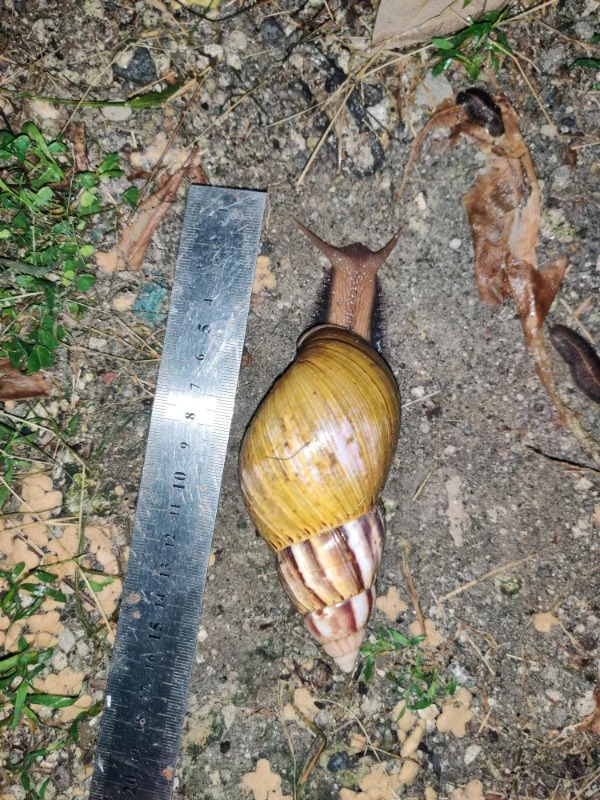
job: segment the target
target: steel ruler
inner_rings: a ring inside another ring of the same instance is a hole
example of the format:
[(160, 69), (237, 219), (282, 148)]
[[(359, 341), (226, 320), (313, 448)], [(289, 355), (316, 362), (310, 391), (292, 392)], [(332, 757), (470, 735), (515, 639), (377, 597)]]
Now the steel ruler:
[(266, 196), (258, 192), (194, 186), (189, 190), (149, 433), (117, 633), (101, 721), (90, 799), (95, 800), (167, 800), (171, 797), (196, 642), (208, 564), (238, 378)]

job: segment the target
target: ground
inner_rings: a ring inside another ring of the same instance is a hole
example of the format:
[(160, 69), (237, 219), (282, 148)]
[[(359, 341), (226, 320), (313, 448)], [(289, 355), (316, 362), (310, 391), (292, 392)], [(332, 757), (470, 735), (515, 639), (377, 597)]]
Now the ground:
[[(401, 60), (384, 50), (359, 77), (375, 15), (369, 4), (265, 3), (225, 21), (207, 21), (165, 2), (35, 2), (10, 0), (1, 19), (1, 86), (38, 96), (119, 99), (165, 79), (198, 80), (183, 96), (153, 109), (78, 109), (91, 156), (117, 151), (124, 155), (129, 173), (149, 174), (173, 134), (164, 164), (172, 169), (198, 144), (202, 168), (211, 184), (267, 190), (269, 201), (261, 245), (261, 280), (253, 296), (182, 744), (176, 794), (181, 800), (431, 798), (592, 798), (600, 795), (600, 756), (597, 733), (571, 728), (593, 711), (592, 691), (598, 679), (600, 483), (593, 459), (561, 424), (535, 374), (512, 303), (495, 312), (480, 302), (474, 286), (472, 240), (461, 200), (483, 162), (467, 140), (451, 148), (442, 132), (429, 138), (400, 202), (396, 197), (412, 141), (436, 105), (471, 83), (458, 64), (434, 79), (428, 50)], [(456, 696), (399, 719), (397, 683), (385, 675), (414, 667), (414, 654), (378, 659), (373, 677), (341, 675), (316, 648), (277, 581), (271, 552), (256, 535), (240, 496), (236, 462), (243, 433), (260, 399), (294, 356), (296, 338), (318, 318), (327, 264), (293, 224), (294, 216), (335, 245), (359, 240), (376, 249), (401, 227), (401, 240), (380, 274), (383, 352), (400, 386), (403, 402), (401, 439), (383, 497), (389, 529), (371, 632), (382, 624), (409, 635), (417, 598), (428, 623), (429, 641), (419, 647), (427, 664), (439, 664), (442, 681), (456, 679)], [(54, 396), (38, 404), (37, 412), (61, 422), (78, 410), (80, 424), (68, 443), (88, 466), (94, 494), (86, 507), (87, 539), (99, 571), (124, 572), (185, 197), (184, 186), (152, 241), (139, 271), (100, 272), (84, 318), (67, 321), (72, 339), (51, 375)], [(568, 67), (599, 28), (598, 3), (569, 0), (525, 15), (505, 28), (517, 60), (506, 58), (496, 74), (485, 68), (475, 83), (511, 99), (543, 187), (544, 221), (538, 255), (541, 266), (564, 253), (571, 265), (549, 319), (578, 327), (571, 314), (587, 300), (578, 318), (598, 344), (600, 267), (598, 161), (599, 94), (589, 90), (595, 73)], [(100, 702), (111, 655), (104, 636), (88, 637), (72, 598), (53, 612), (55, 652), (41, 679), (70, 678), (59, 693), (81, 693), (87, 703)], [(98, 717), (81, 724), (79, 741), (40, 758), (29, 770), (35, 785), (50, 776), (46, 799), (85, 796), (91, 771)], [(60, 491), (46, 506), (57, 518), (79, 513), (82, 475), (78, 458), (58, 447), (59, 462), (40, 489), (16, 482), (21, 497)], [(12, 97), (2, 105), (13, 127), (31, 118), (51, 137), (61, 129), (74, 109)], [(8, 768), (26, 754), (38, 734), (23, 723), (3, 736), (7, 759), (0, 776), (3, 798), (35, 797)], [(599, 409), (573, 386), (567, 368), (552, 351), (552, 363), (562, 395), (597, 439), (600, 435)], [(347, 90), (314, 110), (351, 75), (357, 86), (326, 143), (308, 163)], [(303, 784), (298, 782), (318, 743), (325, 744)], [(107, 231), (103, 250), (114, 244), (114, 232)], [(26, 415), (29, 406), (19, 403), (11, 413)], [(6, 534), (5, 557), (15, 562)]]

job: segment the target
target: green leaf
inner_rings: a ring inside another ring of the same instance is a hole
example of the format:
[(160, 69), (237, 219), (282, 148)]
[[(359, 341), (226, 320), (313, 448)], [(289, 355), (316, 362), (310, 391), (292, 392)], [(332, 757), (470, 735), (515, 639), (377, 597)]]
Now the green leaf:
[(87, 209), (91, 207), (97, 199), (95, 194), (95, 190), (91, 190), (85, 189), (82, 193), (79, 199), (79, 204), (82, 209)]
[(121, 202), (129, 206), (134, 209), (136, 209), (139, 198), (139, 190), (135, 187), (131, 187), (122, 193), (120, 198)]
[(435, 64), (432, 70), (432, 75), (436, 76), (440, 75), (448, 69), (455, 59), (456, 55), (454, 54), (441, 60)]
[(46, 348), (50, 350), (55, 350), (59, 345), (59, 341), (50, 331), (39, 328), (37, 332), (36, 338), (38, 342)]
[(95, 250), (94, 246), (90, 244), (84, 244), (79, 248), (79, 252), (82, 258), (89, 258), (94, 255)]
[(23, 163), (26, 155), (29, 149), (31, 143), (29, 137), (25, 135), (20, 135), (14, 139), (11, 145), (11, 148), (20, 163)]
[(29, 687), (27, 682), (23, 679), (14, 696), (14, 704), (12, 721), (10, 726), (13, 730), (18, 726), (23, 710)]
[(569, 68), (579, 67), (583, 68), (596, 69), (600, 69), (600, 59), (596, 58), (580, 58), (570, 63)]
[(98, 176), (93, 172), (80, 172), (75, 177), (75, 184), (88, 189), (95, 187), (98, 183)]
[(66, 595), (63, 592), (45, 584), (22, 584), (20, 589), (26, 591), (34, 597), (39, 598), (49, 598), (61, 603), (66, 603), (67, 601)]
[(150, 108), (157, 105), (160, 105), (176, 94), (183, 85), (183, 81), (176, 83), (159, 92), (154, 91), (132, 98), (124, 104), (133, 109), (141, 109)]
[(50, 694), (31, 694), (28, 698), (29, 704), (36, 705), (40, 705), (45, 707), (58, 708), (68, 707), (74, 704), (78, 698), (71, 696), (56, 695)]
[(39, 208), (42, 208), (43, 206), (47, 206), (54, 196), (54, 192), (52, 190), (49, 186), (43, 186), (36, 194), (33, 204)]
[(23, 572), (26, 566), (25, 562), (18, 562), (12, 569), (8, 575), (8, 580), (10, 584), (13, 584)]
[(369, 681), (372, 675), (374, 667), (374, 659), (372, 655), (368, 655), (365, 660), (364, 677), (365, 681)]
[(105, 587), (115, 582), (115, 577), (109, 577), (101, 581), (98, 581), (88, 577), (89, 584), (93, 591), (97, 593), (102, 591)]
[(96, 279), (94, 275), (88, 273), (84, 273), (77, 276), (77, 288), (82, 292), (86, 292), (95, 285)]
[(590, 44), (593, 44), (600, 43), (600, 33), (596, 34), (594, 34), (589, 41)]
[(448, 39), (441, 37), (432, 37), (431, 43), (438, 47), (439, 49), (447, 51), (448, 50), (452, 50), (455, 46)]
[(120, 155), (117, 153), (111, 153), (106, 156), (99, 166), (97, 170), (98, 174), (101, 175), (105, 173), (110, 171), (119, 170), (120, 166)]
[(45, 583), (53, 583), (57, 580), (58, 576), (52, 573), (47, 572), (40, 569), (37, 569), (32, 573), (35, 578)]
[[(51, 366), (54, 362), (54, 354), (44, 346), (40, 345), (35, 345), (29, 357), (33, 357), (32, 362), (40, 365), (37, 369), (43, 369)], [(31, 370), (28, 358), (28, 369), (31, 371), (38, 371), (36, 370)]]

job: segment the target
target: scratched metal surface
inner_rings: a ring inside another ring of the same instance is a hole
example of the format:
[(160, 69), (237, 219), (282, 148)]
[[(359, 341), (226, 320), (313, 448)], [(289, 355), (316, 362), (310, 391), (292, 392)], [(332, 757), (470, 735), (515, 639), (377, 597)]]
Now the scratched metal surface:
[(233, 410), (266, 195), (257, 192), (193, 186), (189, 192), (141, 484), (123, 600), (100, 731), (90, 800), (125, 798), (161, 800), (171, 797), (217, 507)]

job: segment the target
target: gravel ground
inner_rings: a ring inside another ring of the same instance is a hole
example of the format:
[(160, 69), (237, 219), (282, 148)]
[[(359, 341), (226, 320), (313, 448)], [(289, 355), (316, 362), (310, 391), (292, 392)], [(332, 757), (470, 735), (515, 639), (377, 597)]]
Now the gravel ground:
[[(369, 4), (265, 4), (223, 22), (208, 22), (165, 2), (37, 2), (6, 0), (0, 25), (2, 85), (39, 95), (118, 99), (152, 83), (203, 74), (199, 89), (177, 132), (175, 127), (192, 92), (157, 109), (81, 109), (90, 153), (120, 151), (135, 171), (151, 171), (171, 134), (175, 134), (165, 163), (174, 167), (195, 143), (211, 184), (268, 190), (269, 202), (261, 248), (262, 287), (254, 293), (182, 745), (176, 796), (186, 800), (383, 799), (402, 797), (472, 800), (510, 798), (570, 799), (600, 797), (600, 754), (594, 733), (569, 729), (591, 712), (598, 673), (600, 483), (591, 458), (561, 425), (534, 372), (512, 304), (495, 313), (479, 302), (474, 285), (471, 237), (461, 200), (483, 162), (466, 140), (451, 148), (443, 134), (429, 138), (400, 203), (396, 197), (412, 141), (436, 104), (470, 84), (459, 68), (433, 79), (426, 53), (401, 60), (385, 52), (373, 64), (384, 68), (362, 77), (303, 180), (298, 181), (344, 96), (311, 111), (362, 67), (375, 13)], [(402, 225), (402, 239), (380, 274), (383, 351), (399, 382), (404, 404), (400, 444), (384, 494), (389, 536), (377, 586), (382, 602), (370, 626), (393, 625), (404, 633), (416, 619), (403, 568), (404, 557), (430, 628), (425, 657), (457, 680), (459, 696), (398, 722), (396, 686), (385, 677), (386, 661), (369, 681), (343, 676), (321, 657), (277, 582), (271, 554), (255, 533), (240, 498), (236, 460), (245, 426), (275, 377), (293, 360), (297, 336), (319, 318), (326, 263), (295, 228), (293, 216), (336, 245), (359, 240), (377, 249)], [(508, 38), (538, 98), (510, 58), (494, 73), (483, 71), (476, 84), (506, 95), (515, 106), (542, 185), (545, 212), (538, 258), (542, 265), (565, 253), (572, 264), (549, 318), (573, 326), (571, 313), (589, 298), (578, 319), (599, 343), (600, 256), (598, 171), (599, 94), (589, 91), (595, 72), (567, 67), (600, 28), (597, 2), (568, 0), (509, 25)], [(123, 570), (135, 508), (157, 364), (151, 348), (160, 346), (184, 203), (183, 190), (157, 233), (140, 270), (100, 274), (89, 313), (70, 330), (83, 350), (69, 349), (54, 376), (55, 398), (41, 405), (61, 422), (61, 387), (72, 382), (82, 419), (73, 445), (95, 470), (89, 524), (109, 529), (112, 556)], [(87, 640), (72, 602), (61, 609), (62, 641), (44, 675), (70, 668), (84, 673), (81, 692), (99, 701), (110, 661), (107, 649)], [(80, 741), (45, 757), (31, 769), (36, 780), (51, 776), (45, 799), (86, 796), (98, 718), (81, 726)], [(59, 131), (73, 110), (42, 102), (2, 101), (12, 126), (32, 117), (50, 135)], [(551, 353), (560, 391), (590, 431), (600, 438), (598, 408), (573, 387), (566, 366)], [(20, 728), (4, 737), (8, 761), (17, 761), (28, 739)], [(2, 769), (2, 798), (35, 797)], [(317, 740), (326, 743), (302, 787), (297, 781)], [(53, 473), (54, 486), (69, 500), (69, 476)], [(420, 743), (406, 749), (411, 730)]]

